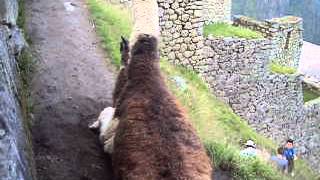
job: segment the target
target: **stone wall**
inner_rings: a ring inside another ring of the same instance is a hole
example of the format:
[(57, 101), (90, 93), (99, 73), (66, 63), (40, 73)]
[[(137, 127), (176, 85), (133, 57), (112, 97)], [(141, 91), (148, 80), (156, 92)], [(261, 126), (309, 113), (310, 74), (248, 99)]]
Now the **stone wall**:
[(300, 137), (301, 137), (301, 141), (303, 142), (303, 146), (300, 148), (300, 152), (306, 160), (310, 163), (312, 167), (318, 170), (318, 173), (320, 173), (320, 155), (319, 157), (320, 151), (320, 102), (320, 98), (317, 99), (309, 102), (304, 106), (305, 116), (306, 117), (304, 122), (300, 124), (300, 128), (304, 129), (303, 130), (303, 131)]
[(203, 38), (202, 33), (203, 26), (204, 22), (203, 13), (203, 1), (195, 0), (158, 0), (160, 21), (162, 40), (162, 51), (163, 55), (167, 57), (169, 61), (175, 64), (181, 64), (185, 66), (190, 68), (198, 62), (202, 57)]
[(302, 88), (303, 76), (298, 74), (286, 75), (272, 73), (269, 68), (270, 58), (270, 52), (272, 52), (274, 47), (271, 40), (265, 39), (249, 40), (233, 38), (221, 38), (207, 37), (205, 41), (203, 54), (204, 58), (198, 67), (201, 74), (207, 82), (215, 95), (231, 106), (235, 113), (239, 115), (248, 121), (249, 125), (265, 136), (271, 138), (280, 144), (284, 143), (288, 138), (292, 138), (296, 141), (298, 152), (310, 163), (313, 168), (320, 170), (319, 162), (320, 140), (320, 100), (312, 101), (310, 104), (304, 105)]
[(234, 25), (246, 27), (256, 31), (261, 32), (264, 36), (272, 41), (274, 48), (270, 55), (270, 58), (275, 61), (282, 65), (291, 67), (298, 68), (299, 64), (302, 47), (303, 41), (303, 36), (302, 34), (303, 30), (303, 26), (302, 19), (298, 17), (288, 16), (280, 18), (276, 18), (269, 20), (261, 21), (257, 21), (253, 19), (243, 16), (235, 16), (233, 20)]
[(28, 161), (27, 143), (23, 123), (23, 119), (18, 95), (19, 77), (17, 66), (16, 56), (20, 53), (24, 45), (23, 36), (21, 32), (15, 25), (18, 12), (18, 2), (15, 0), (0, 0), (0, 17), (1, 21), (0, 26), (0, 179), (7, 180), (28, 180), (32, 179), (29, 168), (30, 168)]
[(230, 0), (204, 0), (204, 3), (203, 16), (206, 24), (217, 22), (230, 22), (231, 20), (231, 5), (232, 1)]
[(296, 125), (297, 117), (301, 117), (302, 112), (300, 107), (303, 106), (302, 87), (302, 79), (300, 75), (290, 75), (272, 74), (269, 69), (270, 60), (269, 55), (272, 50), (272, 42), (266, 39), (256, 40), (250, 40), (231, 38), (216, 38), (210, 37), (205, 40), (204, 62), (202, 62), (201, 72), (202, 76), (206, 79), (215, 94), (229, 104), (236, 113), (248, 121), (249, 124), (259, 132), (280, 142), (288, 137), (293, 136), (293, 132), (287, 131), (278, 131), (286, 127), (292, 127)]

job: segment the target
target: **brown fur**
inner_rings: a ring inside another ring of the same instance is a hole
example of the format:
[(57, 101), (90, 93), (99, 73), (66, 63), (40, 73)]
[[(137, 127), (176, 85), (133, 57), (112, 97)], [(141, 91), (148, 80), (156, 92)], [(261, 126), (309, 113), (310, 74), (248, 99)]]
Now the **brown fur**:
[(187, 119), (181, 108), (177, 104), (176, 99), (170, 94), (160, 73), (159, 62), (159, 58), (156, 38), (148, 35), (140, 35), (132, 48), (130, 62), (127, 68), (128, 77), (128, 81), (119, 98), (118, 106), (116, 110), (120, 116), (119, 128), (117, 130), (114, 145), (113, 163), (115, 174), (117, 180), (209, 180), (212, 172), (212, 167), (201, 142), (190, 122)]
[[(117, 97), (119, 97), (127, 82), (127, 71), (126, 71), (129, 61), (129, 44), (128, 40), (123, 37), (121, 37), (122, 40), (120, 44), (121, 62), (122, 67), (121, 68), (118, 76), (116, 81), (115, 88), (113, 92), (113, 107), (116, 107), (117, 99)], [(117, 115), (114, 116), (117, 117)]]

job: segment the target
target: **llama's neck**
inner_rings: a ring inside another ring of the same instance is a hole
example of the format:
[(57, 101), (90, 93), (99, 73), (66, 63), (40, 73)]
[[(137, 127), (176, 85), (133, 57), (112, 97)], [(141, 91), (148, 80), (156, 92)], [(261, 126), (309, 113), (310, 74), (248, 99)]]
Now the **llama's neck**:
[(137, 60), (143, 60), (137, 63), (131, 63), (130, 66), (128, 74), (129, 78), (132, 83), (153, 83), (150, 81), (158, 81), (158, 78), (161, 76), (160, 69), (159, 61), (157, 60), (149, 61), (145, 61), (145, 59), (140, 59), (140, 58)]

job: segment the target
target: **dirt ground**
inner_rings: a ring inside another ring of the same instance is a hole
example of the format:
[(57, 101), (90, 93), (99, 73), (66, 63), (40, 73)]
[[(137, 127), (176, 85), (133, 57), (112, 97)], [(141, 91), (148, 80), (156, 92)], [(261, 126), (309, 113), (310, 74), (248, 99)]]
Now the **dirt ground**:
[(84, 0), (72, 0), (72, 4), (66, 5), (64, 0), (26, 0), (27, 27), (38, 62), (37, 69), (32, 82), (32, 97), (34, 101), (34, 125), (32, 131), (36, 165), (39, 180), (105, 180), (112, 179), (112, 174), (110, 157), (103, 153), (97, 136), (87, 128), (89, 123), (95, 120), (102, 109), (107, 106), (111, 105), (111, 100), (115, 74), (113, 70), (106, 63), (105, 53), (99, 46), (99, 40), (90, 22)]

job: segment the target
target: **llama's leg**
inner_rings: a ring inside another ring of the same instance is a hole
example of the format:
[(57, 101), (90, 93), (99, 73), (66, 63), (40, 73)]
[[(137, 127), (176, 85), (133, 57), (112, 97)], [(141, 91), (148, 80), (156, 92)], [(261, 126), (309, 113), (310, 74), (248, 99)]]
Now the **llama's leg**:
[(114, 136), (112, 136), (112, 137), (104, 142), (104, 152), (110, 154), (114, 153), (113, 152), (114, 144)]
[(96, 121), (90, 125), (89, 124), (89, 129), (90, 129), (94, 130), (99, 128), (100, 126), (100, 121), (98, 120)]

